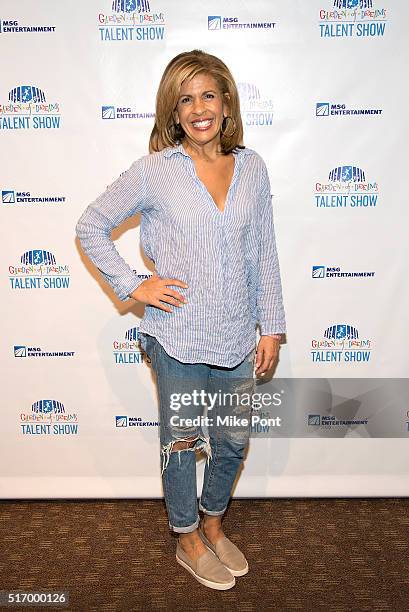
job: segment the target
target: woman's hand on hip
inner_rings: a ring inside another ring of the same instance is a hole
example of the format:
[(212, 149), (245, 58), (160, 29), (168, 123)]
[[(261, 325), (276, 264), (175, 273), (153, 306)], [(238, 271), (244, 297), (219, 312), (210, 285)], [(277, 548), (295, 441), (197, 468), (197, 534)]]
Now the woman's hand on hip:
[(161, 303), (164, 302), (180, 307), (187, 302), (186, 298), (177, 291), (169, 287), (168, 285), (175, 285), (180, 287), (187, 288), (188, 286), (186, 283), (178, 279), (170, 278), (160, 278), (155, 271), (151, 278), (147, 279), (140, 284), (134, 292), (130, 294), (132, 298), (143, 303), (155, 306), (167, 312), (173, 312), (173, 310)]

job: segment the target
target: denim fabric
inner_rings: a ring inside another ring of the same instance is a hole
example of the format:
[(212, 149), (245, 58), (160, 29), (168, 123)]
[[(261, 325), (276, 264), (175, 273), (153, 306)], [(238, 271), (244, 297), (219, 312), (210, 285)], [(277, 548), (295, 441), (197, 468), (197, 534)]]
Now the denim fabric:
[[(254, 372), (255, 346), (241, 363), (231, 368), (202, 363), (183, 363), (167, 354), (163, 347), (155, 337), (144, 334), (142, 345), (150, 358), (156, 378), (159, 402), (161, 460), (162, 468), (161, 473), (170, 529), (176, 532), (185, 533), (195, 530), (199, 523), (198, 508), (209, 515), (222, 515), (226, 509), (234, 482), (243, 459), (250, 433), (251, 405), (247, 400), (254, 392)], [(196, 453), (199, 449), (207, 455), (202, 492), (197, 504)], [(175, 442), (188, 439), (195, 441), (192, 447), (172, 450)], [(189, 399), (196, 390), (197, 405), (183, 405), (182, 394), (188, 394)], [(199, 419), (197, 424), (185, 424), (182, 419)], [(210, 404), (207, 393), (214, 398)], [(205, 403), (199, 393), (205, 394)]]

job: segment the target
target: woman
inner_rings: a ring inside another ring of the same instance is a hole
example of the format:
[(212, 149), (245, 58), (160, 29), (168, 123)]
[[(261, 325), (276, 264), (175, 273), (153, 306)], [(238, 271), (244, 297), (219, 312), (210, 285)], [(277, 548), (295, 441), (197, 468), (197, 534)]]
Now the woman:
[[(85, 210), (76, 227), (77, 234), (86, 253), (112, 287), (121, 300), (132, 298), (147, 305), (140, 325), (141, 345), (150, 357), (158, 386), (163, 487), (170, 529), (179, 534), (176, 549), (176, 560), (201, 583), (211, 588), (222, 590), (234, 587), (236, 577), (248, 572), (248, 564), (244, 555), (223, 533), (221, 522), (249, 440), (251, 406), (242, 399), (254, 389), (254, 360), (256, 376), (263, 376), (275, 363), (285, 325), (279, 265), (276, 251), (269, 179), (265, 163), (256, 152), (242, 146), (243, 132), (237, 88), (228, 67), (215, 56), (196, 50), (177, 55), (166, 67), (157, 92), (155, 124), (150, 139), (149, 154), (137, 160)], [(148, 280), (138, 279), (128, 264), (120, 257), (110, 237), (112, 230), (128, 217), (141, 212), (141, 242), (145, 252), (155, 263), (156, 270)], [(207, 454), (202, 492), (198, 507), (197, 500), (195, 452), (200, 450)], [(256, 350), (256, 323), (260, 326), (260, 339)], [(200, 526), (198, 510), (204, 513)]]

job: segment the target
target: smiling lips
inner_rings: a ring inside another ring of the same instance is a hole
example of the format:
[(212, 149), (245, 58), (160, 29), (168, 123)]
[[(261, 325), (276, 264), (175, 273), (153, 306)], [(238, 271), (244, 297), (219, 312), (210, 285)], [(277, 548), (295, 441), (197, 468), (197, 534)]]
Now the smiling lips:
[(202, 131), (209, 129), (213, 122), (213, 119), (201, 119), (199, 120), (195, 120), (191, 122), (192, 126), (196, 129)]

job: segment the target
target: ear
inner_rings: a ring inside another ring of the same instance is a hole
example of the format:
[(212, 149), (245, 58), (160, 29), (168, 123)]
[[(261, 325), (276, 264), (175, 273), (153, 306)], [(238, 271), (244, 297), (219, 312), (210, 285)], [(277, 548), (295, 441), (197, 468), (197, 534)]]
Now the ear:
[(174, 121), (177, 125), (179, 122), (179, 117), (177, 111), (175, 111), (173, 115)]

